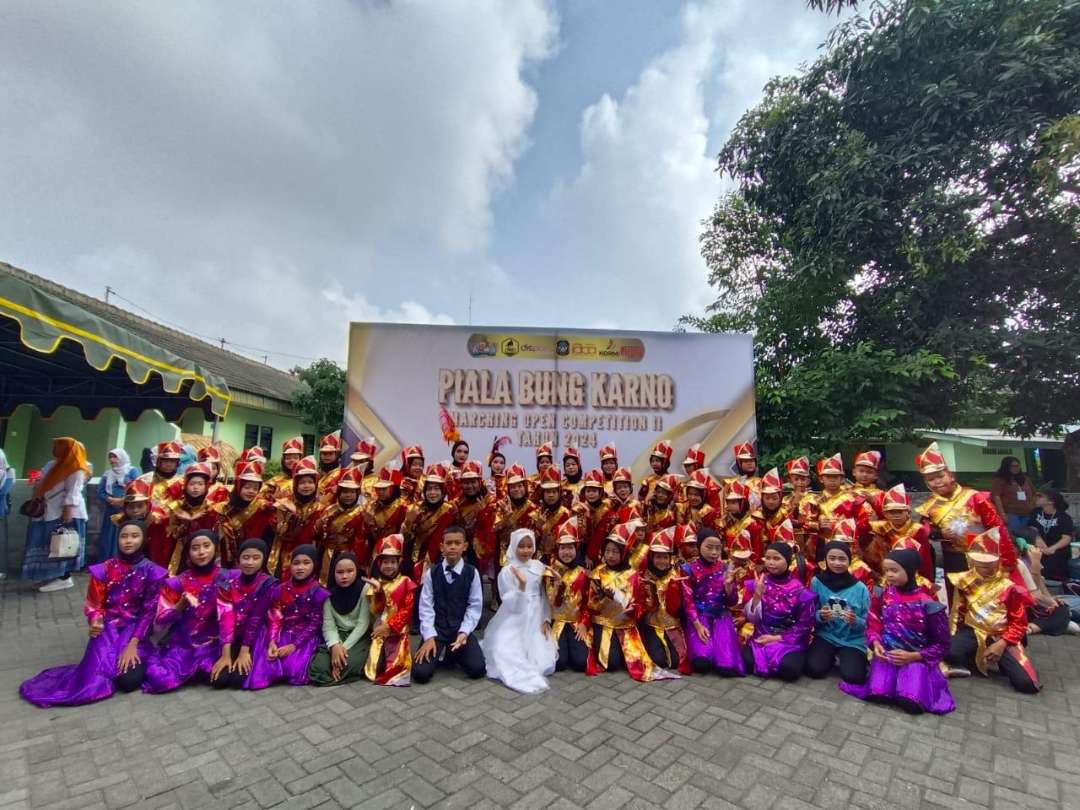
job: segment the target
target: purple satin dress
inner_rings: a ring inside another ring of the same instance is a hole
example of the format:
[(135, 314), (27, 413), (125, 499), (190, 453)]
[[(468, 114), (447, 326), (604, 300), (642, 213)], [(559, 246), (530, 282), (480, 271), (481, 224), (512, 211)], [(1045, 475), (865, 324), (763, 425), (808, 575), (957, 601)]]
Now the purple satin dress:
[[(261, 571), (256, 574), (250, 583), (245, 582), (239, 568), (224, 572), (219, 598), (226, 607), (222, 614), (220, 634), (223, 649), (228, 645), (248, 647), (254, 656), (259, 633), (265, 624), (271, 595), (277, 579)], [(246, 688), (251, 676), (251, 672), (243, 681)]]
[[(816, 600), (815, 594), (789, 572), (779, 579), (769, 576), (765, 576), (763, 592), (756, 608), (752, 607), (752, 600), (755, 590), (755, 581), (749, 578), (745, 583), (744, 616), (755, 626), (749, 645), (754, 660), (755, 674), (762, 676), (772, 675), (778, 670), (781, 660), (789, 653), (806, 651), (809, 645), (810, 637), (813, 628)], [(781, 640), (768, 644), (758, 644), (757, 639), (763, 635), (779, 635)]]
[[(225, 576), (219, 567), (215, 566), (209, 572), (200, 575), (190, 569), (166, 580), (161, 589), (155, 622), (157, 628), (171, 627), (170, 632), (162, 646), (158, 648), (147, 663), (143, 692), (158, 693), (174, 690), (198, 675), (204, 675), (208, 678), (215, 662), (221, 653), (220, 626), (230, 622), (231, 606), (221, 602), (219, 592)], [(181, 604), (186, 594), (193, 594), (198, 605)]]
[(921, 589), (904, 593), (891, 586), (873, 600), (868, 620), (867, 643), (872, 648), (876, 640), (886, 650), (920, 651), (923, 660), (900, 666), (874, 656), (871, 661), (868, 678), (865, 684), (860, 685), (841, 682), (838, 687), (846, 693), (861, 699), (894, 700), (901, 699), (913, 702), (927, 712), (943, 714), (953, 711), (955, 706), (947, 681), (940, 669), (940, 662), (949, 649), (950, 638), (947, 611), (944, 605), (931, 598)]
[[(308, 684), (308, 667), (320, 641), (323, 616), (323, 605), (330, 593), (321, 586), (314, 575), (298, 584), (290, 579), (275, 585), (271, 593), (267, 620), (259, 631), (257, 641), (252, 651), (253, 659), (252, 670), (243, 687), (250, 689), (261, 689), (283, 680), (292, 685)], [(271, 640), (279, 647), (291, 644), (296, 648), (283, 659), (269, 660), (267, 653)]]
[[(709, 565), (700, 557), (680, 567), (685, 580), (681, 584), (683, 599), (684, 631), (689, 659), (707, 659), (715, 667), (733, 673), (744, 674), (744, 668), (738, 636), (729, 609), (737, 600), (737, 595), (729, 598), (724, 586), (724, 578), (728, 569), (728, 565), (720, 561)], [(702, 642), (695, 628), (695, 621), (703, 624), (709, 632), (709, 641)]]
[(89, 568), (90, 579), (83, 611), (90, 623), (100, 618), (104, 623), (102, 633), (89, 641), (80, 664), (50, 668), (20, 685), (20, 696), (38, 706), (81, 705), (113, 696), (118, 662), (122, 651), (133, 637), (138, 639), (138, 653), (143, 662), (147, 661), (153, 650), (148, 638), (156, 610), (159, 589), (167, 571), (145, 558), (131, 565), (117, 558), (112, 558)]

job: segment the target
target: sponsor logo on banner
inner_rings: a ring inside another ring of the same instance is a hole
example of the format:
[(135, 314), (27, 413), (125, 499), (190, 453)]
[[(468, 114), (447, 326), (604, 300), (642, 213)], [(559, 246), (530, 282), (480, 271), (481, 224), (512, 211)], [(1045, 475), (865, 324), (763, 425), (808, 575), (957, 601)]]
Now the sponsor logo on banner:
[(552, 359), (556, 357), (564, 357), (575, 360), (633, 362), (640, 362), (645, 357), (645, 346), (640, 338), (620, 338), (580, 336), (570, 339), (534, 334), (501, 334), (497, 335), (474, 333), (468, 338), (467, 346), (471, 357), (499, 357), (523, 359)]

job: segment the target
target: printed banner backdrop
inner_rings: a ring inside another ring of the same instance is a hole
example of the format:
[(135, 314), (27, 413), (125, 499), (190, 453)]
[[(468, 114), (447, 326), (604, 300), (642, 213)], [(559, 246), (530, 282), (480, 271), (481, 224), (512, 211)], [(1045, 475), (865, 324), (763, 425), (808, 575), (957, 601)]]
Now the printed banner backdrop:
[(551, 441), (558, 464), (566, 446), (576, 446), (581, 452), (585, 471), (599, 466), (598, 449), (609, 442), (617, 447), (620, 466), (631, 466), (636, 480), (647, 473), (650, 448), (664, 438), (676, 447), (670, 471), (681, 474), (683, 454), (690, 445), (700, 442), (715, 476), (732, 474), (732, 444), (756, 439), (751, 336), (739, 334), (701, 334), (352, 323), (350, 334), (344, 438), (353, 446), (359, 437), (374, 436), (379, 447), (376, 467), (396, 462), (404, 445), (422, 444), (427, 464), (447, 460), (451, 456), (440, 426), (440, 407), (445, 407), (470, 447), (470, 457), (485, 463), (494, 439), (506, 436), (511, 441), (502, 448), (509, 464), (520, 463), (531, 473), (535, 468), (535, 447)]

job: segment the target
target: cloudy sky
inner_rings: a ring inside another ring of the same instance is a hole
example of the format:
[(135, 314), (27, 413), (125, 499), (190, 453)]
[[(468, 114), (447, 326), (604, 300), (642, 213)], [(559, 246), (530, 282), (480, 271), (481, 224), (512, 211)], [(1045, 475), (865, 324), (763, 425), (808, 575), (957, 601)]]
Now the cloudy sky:
[(206, 337), (226, 337), (239, 350), (285, 367), (320, 355), (343, 361), (349, 320), (469, 323), (489, 324), (670, 329), (682, 313), (699, 310), (711, 299), (697, 245), (700, 222), (724, 188), (713, 159), (740, 113), (756, 102), (767, 79), (814, 58), (833, 20), (805, 9), (801, 0), (721, 0), (683, 4), (653, 0), (359, 0), (308, 4), (6, 1), (0, 11), (0, 184), (0, 259), (100, 297), (106, 285), (152, 316)]

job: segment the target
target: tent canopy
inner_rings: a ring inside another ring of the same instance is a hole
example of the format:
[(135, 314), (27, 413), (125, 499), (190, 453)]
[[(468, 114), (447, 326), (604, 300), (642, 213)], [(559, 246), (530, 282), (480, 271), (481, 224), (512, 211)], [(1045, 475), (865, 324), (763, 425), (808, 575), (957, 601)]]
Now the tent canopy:
[(103, 408), (117, 407), (126, 420), (135, 420), (146, 409), (160, 410), (167, 419), (174, 420), (187, 408), (200, 407), (208, 418), (225, 416), (232, 398), (224, 379), (205, 370), (195, 361), (175, 355), (160, 346), (69, 301), (51, 294), (46, 287), (35, 285), (20, 271), (0, 262), (0, 416), (9, 415), (19, 404), (33, 404), (47, 417), (62, 405), (75, 406), (86, 419), (94, 419)]

